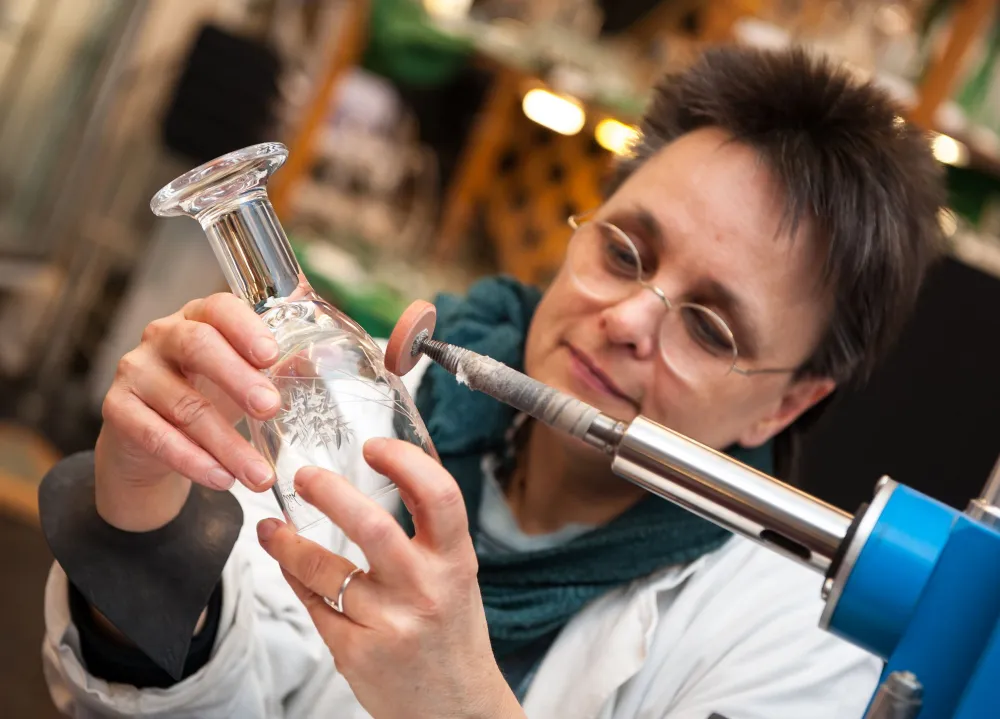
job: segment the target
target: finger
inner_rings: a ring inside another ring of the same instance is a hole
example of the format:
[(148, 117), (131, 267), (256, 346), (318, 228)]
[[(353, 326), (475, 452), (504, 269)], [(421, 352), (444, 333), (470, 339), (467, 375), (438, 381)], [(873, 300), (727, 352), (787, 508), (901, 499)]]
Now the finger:
[[(323, 639), (337, 664), (338, 658), (344, 654), (351, 641), (364, 641), (368, 628), (353, 621), (345, 614), (340, 614), (325, 603), (322, 596), (309, 589), (283, 568), (282, 573), (286, 581), (306, 608), (317, 630)], [(343, 673), (342, 666), (337, 668)]]
[[(262, 521), (256, 526), (261, 547), (279, 563), (283, 571), (295, 578), (307, 589), (335, 603), (345, 580), (356, 567), (352, 562), (291, 531), (282, 521), (271, 518)], [(360, 624), (367, 624), (371, 616), (371, 608), (378, 606), (373, 596), (373, 587), (362, 575), (356, 575), (351, 580), (343, 595), (344, 616)]]
[(219, 331), (232, 347), (250, 363), (261, 369), (271, 366), (279, 354), (279, 347), (270, 330), (258, 314), (243, 301), (229, 293), (219, 293), (209, 297), (192, 301), (182, 309), (182, 314), (186, 319), (207, 324)]
[(373, 570), (382, 578), (409, 579), (417, 569), (420, 558), (399, 523), (382, 507), (343, 478), (329, 471), (313, 467), (306, 467), (298, 471), (295, 478), (295, 487), (302, 498), (328, 516), (364, 553)]
[(189, 383), (164, 364), (151, 360), (142, 372), (136, 373), (132, 390), (143, 402), (217, 459), (219, 463), (249, 487), (259, 491), (267, 488), (275, 478), (272, 466), (236, 430), (206, 397), (193, 388)]
[(377, 438), (367, 441), (363, 448), (365, 459), (373, 470), (390, 478), (408, 498), (408, 508), (413, 515), (418, 541), (442, 550), (464, 548), (469, 540), (468, 518), (463, 497), (455, 479), (433, 458), (416, 446), (402, 441)]
[(178, 320), (161, 340), (160, 351), (164, 359), (187, 375), (194, 374), (202, 375), (217, 385), (240, 406), (251, 415), (261, 419), (266, 419), (274, 415), (280, 405), (281, 397), (269, 380), (236, 351), (219, 330), (209, 324), (188, 320)]
[(113, 387), (106, 396), (103, 408), (104, 418), (121, 436), (140, 447), (153, 458), (183, 476), (197, 483), (219, 490), (229, 489), (235, 483), (235, 477), (228, 471), (210, 454), (169, 423), (132, 393), (124, 388)]

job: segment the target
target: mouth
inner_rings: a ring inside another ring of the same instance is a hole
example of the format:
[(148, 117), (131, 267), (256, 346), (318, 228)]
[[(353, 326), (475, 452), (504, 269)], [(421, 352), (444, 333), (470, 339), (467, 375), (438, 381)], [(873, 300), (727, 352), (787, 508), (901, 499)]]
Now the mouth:
[(599, 393), (627, 403), (638, 411), (638, 402), (622, 390), (592, 359), (575, 347), (567, 343), (565, 345), (571, 357), (571, 372), (580, 383)]

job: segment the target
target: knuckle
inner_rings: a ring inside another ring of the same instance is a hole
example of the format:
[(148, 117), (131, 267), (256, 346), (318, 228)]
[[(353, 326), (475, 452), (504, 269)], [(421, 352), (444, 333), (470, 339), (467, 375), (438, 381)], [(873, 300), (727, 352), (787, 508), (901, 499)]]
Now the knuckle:
[(145, 344), (155, 343), (167, 333), (172, 322), (167, 318), (159, 318), (149, 323), (144, 329), (141, 338), (141, 342)]
[(448, 481), (439, 483), (434, 488), (430, 498), (436, 508), (448, 511), (460, 508), (464, 511), (464, 499), (459, 488), (457, 483), (448, 476)]
[(441, 617), (446, 614), (445, 600), (435, 592), (431, 592), (422, 594), (418, 605), (420, 614), (425, 617), (430, 618)]
[(194, 392), (184, 394), (175, 401), (171, 409), (171, 418), (176, 425), (183, 428), (191, 427), (211, 409), (212, 405), (206, 398)]
[(217, 332), (209, 325), (201, 322), (187, 322), (180, 326), (179, 335), (177, 339), (180, 352), (182, 357), (189, 358), (195, 357), (204, 352), (214, 340)]
[[(416, 616), (423, 620), (431, 620), (449, 616), (449, 599), (454, 593), (454, 577), (446, 575), (437, 570), (432, 570), (427, 576), (415, 581), (412, 588), (414, 592), (413, 606)], [(406, 625), (410, 630), (414, 629), (413, 625)]]
[(132, 350), (121, 357), (117, 365), (116, 372), (117, 379), (128, 379), (134, 377), (141, 367), (141, 361), (137, 350)]
[(468, 547), (458, 552), (451, 572), (454, 577), (460, 581), (467, 582), (475, 582), (478, 577), (478, 561), (474, 549), (470, 543)]
[(389, 632), (392, 638), (393, 656), (399, 660), (407, 661), (420, 655), (421, 635), (420, 619), (410, 616), (396, 616), (387, 620)]
[(202, 298), (197, 298), (188, 301), (184, 304), (179, 313), (179, 315), (185, 317), (189, 316), (202, 304), (203, 300)]
[(389, 538), (393, 528), (389, 521), (382, 517), (376, 516), (364, 520), (359, 527), (359, 544), (363, 545), (380, 545), (386, 542)]
[(169, 445), (171, 433), (167, 430), (153, 426), (144, 426), (140, 432), (140, 443), (144, 450), (151, 456), (163, 460)]
[(101, 411), (102, 417), (105, 422), (116, 426), (124, 416), (122, 405), (122, 398), (119, 392), (112, 388), (105, 396), (102, 404)]
[(308, 552), (304, 557), (300, 565), (300, 574), (299, 578), (302, 583), (311, 589), (315, 588), (329, 570), (329, 561), (322, 551), (324, 550), (318, 550)]
[(204, 321), (211, 325), (216, 325), (226, 316), (229, 302), (234, 297), (227, 293), (218, 293), (208, 296), (204, 301), (202, 306)]
[(241, 458), (245, 462), (254, 462), (263, 459), (260, 454), (253, 449), (242, 436), (234, 431), (235, 436), (223, 441), (221, 447), (220, 456)]

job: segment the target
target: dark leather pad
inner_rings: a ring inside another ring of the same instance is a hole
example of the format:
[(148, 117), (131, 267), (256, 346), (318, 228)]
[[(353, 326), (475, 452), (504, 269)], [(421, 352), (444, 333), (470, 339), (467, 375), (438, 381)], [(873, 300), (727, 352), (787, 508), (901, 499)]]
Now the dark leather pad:
[(82, 595), (124, 635), (173, 678), (180, 680), (197, 621), (219, 579), (243, 524), (243, 511), (233, 494), (211, 490), (195, 484), (179, 516), (160, 529), (142, 533), (121, 531), (104, 522), (96, 512), (94, 493), (94, 452), (84, 452), (67, 457), (50, 470), (39, 487), (39, 509), (43, 533), (56, 560)]

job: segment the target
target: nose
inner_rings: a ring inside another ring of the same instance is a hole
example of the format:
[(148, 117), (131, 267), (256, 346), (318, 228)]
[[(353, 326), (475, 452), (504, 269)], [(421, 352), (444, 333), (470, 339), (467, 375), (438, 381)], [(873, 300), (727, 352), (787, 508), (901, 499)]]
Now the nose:
[(657, 348), (658, 339), (657, 332), (662, 317), (667, 309), (662, 299), (652, 291), (643, 290), (603, 310), (600, 316), (601, 325), (609, 340), (613, 344), (626, 347), (638, 359), (644, 360), (652, 357)]

